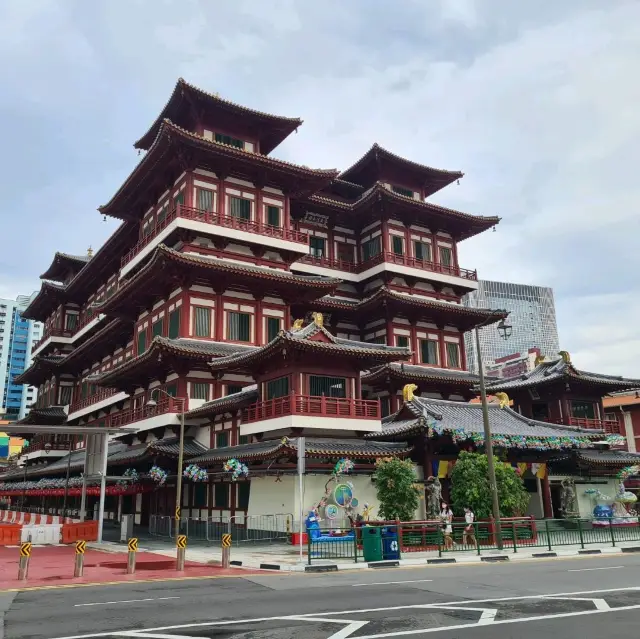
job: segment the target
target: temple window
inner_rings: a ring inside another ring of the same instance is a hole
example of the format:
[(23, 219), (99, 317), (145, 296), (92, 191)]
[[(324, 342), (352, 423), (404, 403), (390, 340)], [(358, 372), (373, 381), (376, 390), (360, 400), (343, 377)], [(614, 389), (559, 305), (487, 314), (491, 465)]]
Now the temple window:
[(239, 385), (228, 384), (227, 386), (226, 384), (226, 394), (224, 395), (229, 395), (237, 393), (242, 391), (243, 386)]
[(251, 341), (251, 333), (250, 329), (251, 321), (251, 317), (249, 313), (232, 312), (228, 312), (228, 323), (227, 338), (232, 341), (249, 342)]
[(339, 398), (347, 398), (346, 388), (347, 380), (344, 378), (310, 375), (309, 378), (309, 396), (323, 396)]
[(381, 414), (382, 418), (387, 416), (391, 413), (390, 404), (390, 398), (389, 396), (385, 396), (380, 398)]
[(270, 380), (265, 383), (266, 396), (265, 399), (269, 400), (283, 397), (289, 394), (289, 378), (286, 376), (274, 380)]
[(572, 417), (582, 419), (596, 419), (595, 407), (593, 402), (579, 401), (571, 401), (571, 413)]
[(249, 505), (250, 489), (251, 483), (247, 481), (237, 483), (237, 503), (236, 508), (242, 510), (247, 510)]
[(215, 140), (216, 142), (224, 144), (238, 148), (243, 149), (245, 148), (245, 142), (237, 138), (227, 135), (219, 133), (215, 133)]
[(438, 352), (438, 341), (429, 339), (420, 340), (421, 362), (425, 364), (438, 365), (439, 361)]
[(207, 483), (199, 483), (197, 482), (192, 484), (194, 493), (193, 502), (193, 506), (196, 508), (202, 508), (207, 506)]
[(169, 205), (167, 201), (158, 211), (156, 223), (156, 227), (162, 224), (165, 220), (167, 216)]
[(363, 261), (366, 261), (381, 253), (381, 240), (380, 235), (367, 241), (362, 244), (362, 249)]
[(240, 435), (238, 441), (239, 445), (241, 445), (249, 443), (249, 436), (245, 435)]
[(345, 262), (352, 263), (354, 262), (354, 248), (352, 245), (344, 243), (337, 243), (337, 254), (338, 260)]
[(59, 405), (63, 406), (71, 403), (72, 386), (63, 386), (60, 388)]
[(161, 318), (152, 324), (152, 339), (157, 336), (162, 336), (163, 332), (163, 326), (164, 320)]
[(206, 307), (199, 307), (193, 307), (194, 313), (194, 318), (193, 335), (196, 337), (204, 337), (208, 338), (211, 337), (211, 309)]
[(326, 256), (326, 242), (325, 238), (314, 236), (310, 236), (309, 239), (310, 253), (312, 256), (320, 258)]
[(206, 211), (212, 212), (214, 210), (213, 206), (214, 202), (214, 192), (210, 190), (206, 189), (198, 188), (196, 192), (197, 202), (197, 208), (201, 210)]
[(146, 349), (146, 332), (147, 331), (143, 330), (138, 333), (137, 344), (137, 355), (140, 355), (144, 353)]
[(281, 319), (277, 318), (268, 317), (266, 321), (267, 321), (267, 341), (273, 340), (277, 336), (281, 329)]
[(224, 431), (216, 433), (216, 448), (223, 448), (228, 446), (229, 445), (228, 438), (228, 432)]
[(413, 198), (414, 196), (414, 191), (411, 190), (403, 187), (393, 185), (392, 188), (393, 192), (406, 197)]
[(440, 264), (444, 266), (452, 266), (453, 264), (452, 256), (452, 252), (451, 248), (447, 247), (440, 246), (439, 249)]
[(456, 343), (447, 342), (446, 345), (447, 367), (452, 368), (460, 368), (460, 352), (459, 345)]
[(177, 397), (177, 384), (173, 384), (169, 385), (164, 389), (169, 396), (173, 397)]
[(431, 249), (431, 245), (428, 243), (416, 240), (413, 244), (414, 244), (414, 255), (415, 259), (419, 260), (428, 261), (428, 262), (432, 261)]
[(184, 191), (180, 191), (175, 195), (173, 200), (174, 208), (177, 208), (178, 205), (183, 205), (184, 203)]
[(229, 196), (229, 203), (230, 215), (233, 217), (244, 220), (251, 220), (251, 200), (235, 196)]
[(409, 346), (409, 340), (408, 336), (404, 336), (398, 335), (395, 338), (397, 347), (405, 347), (405, 348)]
[(214, 503), (216, 508), (229, 508), (229, 484), (220, 482), (214, 484)]
[(190, 385), (190, 398), (194, 399), (205, 400), (209, 400), (209, 383), (196, 383), (192, 382)]
[(368, 343), (377, 344), (386, 344), (387, 342), (386, 337), (387, 336), (381, 335), (368, 340), (367, 341)]
[(279, 206), (267, 205), (267, 223), (269, 226), (280, 227), (281, 225), (281, 210)]
[(394, 254), (400, 256), (404, 255), (404, 242), (403, 238), (395, 235), (392, 235), (392, 249)]
[(65, 318), (65, 322), (66, 324), (65, 329), (71, 332), (75, 331), (77, 325), (78, 315), (76, 314), (67, 314)]
[(168, 336), (171, 340), (179, 337), (180, 329), (180, 309), (176, 309), (169, 314), (169, 321)]

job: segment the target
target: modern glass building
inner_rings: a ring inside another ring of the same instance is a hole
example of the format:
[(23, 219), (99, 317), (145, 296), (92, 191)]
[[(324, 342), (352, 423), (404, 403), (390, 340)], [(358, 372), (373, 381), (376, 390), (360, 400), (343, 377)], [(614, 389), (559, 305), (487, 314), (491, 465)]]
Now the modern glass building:
[[(480, 280), (478, 289), (463, 297), (463, 305), (471, 307), (485, 307), (505, 309), (510, 312), (508, 323), (512, 326), (512, 334), (506, 341), (498, 333), (495, 326), (480, 328), (480, 345), (485, 366), (499, 358), (518, 353), (526, 355), (530, 348), (539, 348), (542, 356), (556, 356), (560, 349), (553, 293), (552, 288), (494, 281)], [(478, 372), (478, 360), (474, 332), (470, 331), (465, 337), (465, 344), (468, 367), (471, 372)]]
[(23, 372), (31, 363), (31, 352), (33, 344), (41, 338), (43, 327), (41, 323), (22, 318), (21, 314), (36, 293), (31, 296), (18, 296), (16, 300), (0, 299), (0, 417), (11, 422), (23, 418), (28, 411), (28, 406), (35, 402), (38, 390), (34, 387), (13, 384), (13, 380)]

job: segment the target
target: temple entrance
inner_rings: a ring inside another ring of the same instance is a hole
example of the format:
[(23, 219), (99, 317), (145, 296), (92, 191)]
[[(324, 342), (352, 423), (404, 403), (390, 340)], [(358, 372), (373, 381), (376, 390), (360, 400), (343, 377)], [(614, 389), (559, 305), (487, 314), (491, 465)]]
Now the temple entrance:
[(549, 416), (548, 405), (546, 402), (541, 402), (537, 403), (532, 403), (532, 419), (539, 421), (548, 421)]
[(561, 518), (561, 499), (562, 487), (560, 483), (553, 482), (550, 486), (551, 501), (552, 509), (552, 514), (553, 518)]

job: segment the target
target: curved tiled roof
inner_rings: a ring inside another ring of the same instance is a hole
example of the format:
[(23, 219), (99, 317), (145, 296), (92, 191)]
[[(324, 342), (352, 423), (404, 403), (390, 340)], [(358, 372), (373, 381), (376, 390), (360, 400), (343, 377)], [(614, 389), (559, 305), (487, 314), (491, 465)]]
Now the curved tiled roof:
[(572, 364), (562, 358), (543, 362), (531, 371), (517, 377), (501, 379), (487, 384), (487, 390), (492, 392), (497, 391), (507, 391), (515, 389), (524, 389), (555, 382), (562, 381), (569, 382), (573, 381), (593, 385), (601, 386), (610, 391), (640, 388), (640, 380), (588, 372), (577, 369)]
[(155, 140), (145, 155), (109, 201), (97, 209), (102, 213), (108, 215), (118, 216), (114, 210), (117, 202), (127, 196), (128, 191), (137, 192), (136, 180), (141, 179), (144, 170), (156, 165), (163, 156), (171, 151), (175, 143), (186, 143), (230, 160), (235, 158), (248, 162), (255, 166), (273, 170), (277, 173), (298, 179), (306, 179), (317, 183), (312, 190), (316, 190), (336, 176), (338, 171), (334, 169), (323, 170), (306, 167), (252, 152), (219, 142), (208, 140), (201, 136), (181, 128), (166, 118), (159, 127)]
[[(365, 459), (407, 455), (413, 448), (403, 443), (398, 444), (367, 441), (360, 439), (338, 439), (305, 437), (305, 453), (309, 456), (336, 457), (347, 456), (354, 459)], [(222, 448), (211, 449), (202, 455), (191, 459), (192, 464), (211, 464), (224, 462), (232, 458), (247, 461), (254, 461), (286, 455), (296, 455), (298, 448), (298, 438), (284, 438), (280, 440), (272, 440)]]
[(380, 362), (385, 361), (405, 359), (411, 355), (409, 348), (389, 346), (357, 341), (335, 337), (323, 327), (313, 322), (303, 329), (296, 331), (282, 331), (270, 342), (264, 346), (247, 353), (240, 353), (214, 360), (209, 365), (212, 370), (233, 370), (246, 367), (273, 354), (280, 354), (284, 345), (290, 345), (301, 350), (308, 350), (312, 352), (333, 354)]
[[(471, 439), (477, 443), (484, 441), (482, 404), (450, 401), (418, 397), (414, 397), (412, 401), (406, 402), (394, 420), (383, 423), (382, 433), (368, 433), (365, 438), (384, 439), (390, 436), (405, 436), (421, 430), (428, 430), (437, 434), (449, 433), (459, 440)], [(602, 439), (605, 435), (603, 431), (556, 425), (527, 418), (508, 407), (501, 408), (498, 404), (489, 403), (488, 406), (491, 429), (494, 445), (521, 448), (548, 448), (553, 449), (592, 446), (594, 441)]]
[(366, 383), (385, 379), (389, 377), (401, 380), (446, 382), (444, 383), (459, 385), (470, 388), (479, 382), (479, 377), (476, 375), (467, 371), (439, 368), (431, 366), (424, 366), (402, 363), (397, 363), (393, 362), (371, 370), (361, 377), (362, 383)]
[(257, 401), (259, 395), (256, 383), (243, 388), (241, 391), (224, 396), (205, 403), (199, 407), (189, 411), (185, 414), (187, 419), (196, 418), (212, 417), (223, 413), (236, 411)]
[(142, 286), (148, 291), (149, 280), (162, 286), (163, 282), (158, 280), (159, 266), (165, 263), (172, 262), (186, 266), (205, 269), (208, 273), (208, 277), (215, 273), (222, 274), (236, 274), (242, 276), (247, 276), (256, 283), (268, 281), (283, 284), (291, 283), (307, 290), (319, 290), (318, 296), (324, 292), (335, 289), (343, 280), (319, 276), (299, 275), (287, 271), (273, 269), (191, 254), (181, 253), (161, 243), (154, 251), (150, 260), (130, 278), (125, 281), (109, 299), (105, 300), (100, 308), (100, 312), (111, 313), (121, 304), (130, 302), (132, 293), (138, 286)]
[(61, 252), (56, 252), (52, 261), (48, 268), (40, 277), (40, 279), (61, 281), (57, 278), (64, 274), (62, 272), (65, 268), (69, 270), (76, 269), (78, 272), (92, 257), (88, 255), (81, 256), (68, 254)]
[(40, 313), (47, 310), (47, 304), (60, 303), (64, 298), (64, 294), (67, 288), (65, 285), (45, 280), (44, 280), (38, 293), (30, 302), (21, 314), (23, 318), (44, 321), (49, 313), (40, 316)]
[(261, 124), (261, 138), (260, 145), (262, 153), (267, 154), (304, 122), (299, 118), (277, 116), (245, 107), (220, 97), (216, 94), (205, 91), (187, 82), (183, 78), (179, 78), (170, 97), (160, 113), (149, 129), (139, 140), (134, 143), (134, 148), (147, 150), (153, 141), (164, 119), (169, 118), (175, 119), (182, 105), (182, 101), (186, 94), (190, 94), (194, 98), (202, 100), (214, 108), (237, 114), (244, 118), (252, 118)]
[(64, 406), (50, 406), (42, 408), (34, 407), (30, 409), (28, 414), (21, 420), (16, 423), (23, 424), (60, 425), (67, 421), (67, 413)]
[(52, 373), (65, 358), (67, 355), (37, 355), (33, 360), (30, 366), (14, 379), (14, 384), (25, 384), (38, 385), (40, 381), (33, 379), (33, 374), (41, 373), (39, 374), (46, 376)]

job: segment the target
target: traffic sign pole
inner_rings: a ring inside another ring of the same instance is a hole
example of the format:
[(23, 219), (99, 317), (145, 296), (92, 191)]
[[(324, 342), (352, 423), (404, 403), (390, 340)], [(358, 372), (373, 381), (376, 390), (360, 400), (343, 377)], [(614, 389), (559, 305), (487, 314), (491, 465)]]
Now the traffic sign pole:
[(22, 581), (26, 581), (28, 577), (28, 573), (30, 558), (32, 547), (31, 542), (26, 542), (21, 544), (20, 549), (19, 568), (18, 575), (18, 579)]
[(187, 535), (178, 535), (176, 539), (177, 551), (177, 560), (176, 567), (177, 571), (184, 571), (186, 549), (187, 543)]
[(128, 541), (128, 555), (127, 570), (127, 574), (135, 574), (136, 562), (136, 554), (138, 550), (138, 538), (130, 538)]
[(75, 545), (76, 554), (75, 555), (74, 573), (74, 577), (83, 577), (84, 559), (84, 554), (86, 550), (86, 541), (82, 540), (78, 540)]

